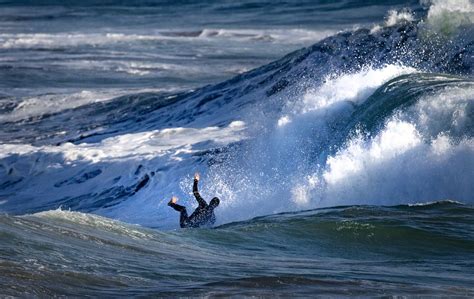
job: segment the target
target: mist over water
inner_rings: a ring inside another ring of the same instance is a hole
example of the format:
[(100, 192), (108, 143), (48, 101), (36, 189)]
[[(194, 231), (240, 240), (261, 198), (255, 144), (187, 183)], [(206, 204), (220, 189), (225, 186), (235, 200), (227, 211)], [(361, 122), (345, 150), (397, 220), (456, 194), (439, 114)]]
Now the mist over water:
[[(27, 2), (1, 3), (0, 22), (0, 166), (0, 235), (3, 250), (0, 256), (0, 294), (17, 296), (158, 294), (164, 296), (229, 295), (270, 296), (275, 288), (278, 294), (308, 296), (316, 293), (345, 296), (434, 294), (472, 296), (473, 222), (472, 218), (474, 158), (474, 59), (474, 9), (471, 0), (432, 1), (345, 2), (234, 2), (170, 3), (166, 2), (46, 3), (40, 6)], [(178, 230), (178, 214), (166, 205), (173, 194), (191, 211), (196, 205), (192, 193), (192, 174), (201, 172), (200, 191), (204, 198), (220, 197), (216, 229)], [(24, 282), (23, 277), (32, 276), (33, 283)]]

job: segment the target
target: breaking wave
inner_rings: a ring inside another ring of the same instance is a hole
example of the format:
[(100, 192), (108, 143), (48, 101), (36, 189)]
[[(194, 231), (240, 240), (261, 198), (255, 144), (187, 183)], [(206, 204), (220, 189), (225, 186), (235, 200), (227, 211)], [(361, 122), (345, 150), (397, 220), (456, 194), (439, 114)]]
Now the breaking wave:
[[(447, 6), (443, 1), (433, 1), (422, 18), (407, 10), (390, 12), (384, 23), (372, 28), (362, 28), (335, 34), (272, 63), (242, 74), (222, 83), (183, 92), (161, 91), (93, 96), (80, 94), (67, 104), (43, 109), (36, 98), (21, 103), (5, 98), (0, 103), (0, 142), (0, 210), (15, 214), (33, 213), (62, 207), (155, 227), (176, 227), (175, 215), (166, 206), (169, 197), (174, 193), (186, 204), (192, 204), (190, 193), (191, 175), (196, 170), (202, 173), (202, 192), (206, 197), (219, 196), (223, 200), (218, 212), (220, 224), (267, 214), (330, 206), (356, 204), (387, 205), (408, 204), (448, 199), (472, 204), (473, 189), (471, 180), (474, 169), (473, 112), (474, 106), (472, 5), (465, 1), (456, 1)], [(204, 30), (193, 35), (165, 34), (163, 38), (254, 38), (267, 33)], [(30, 36), (32, 43), (47, 43), (47, 37)], [(31, 43), (25, 40), (2, 43), (7, 46), (13, 43), (23, 46)], [(107, 36), (113, 40), (126, 41), (127, 37)], [(278, 31), (269, 34), (277, 39)]]

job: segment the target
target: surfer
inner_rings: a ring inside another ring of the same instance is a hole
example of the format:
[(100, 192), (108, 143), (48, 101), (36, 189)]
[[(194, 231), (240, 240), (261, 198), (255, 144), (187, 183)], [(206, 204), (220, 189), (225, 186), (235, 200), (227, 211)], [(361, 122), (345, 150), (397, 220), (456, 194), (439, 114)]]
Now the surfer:
[(178, 199), (176, 196), (172, 196), (172, 197), (168, 204), (172, 208), (180, 213), (180, 228), (195, 228), (203, 226), (211, 226), (215, 223), (215, 219), (214, 209), (219, 205), (220, 201), (216, 196), (207, 204), (205, 200), (201, 197), (198, 191), (198, 183), (200, 178), (199, 173), (194, 174), (193, 193), (199, 205), (192, 214), (188, 218), (186, 207), (180, 205), (176, 203)]

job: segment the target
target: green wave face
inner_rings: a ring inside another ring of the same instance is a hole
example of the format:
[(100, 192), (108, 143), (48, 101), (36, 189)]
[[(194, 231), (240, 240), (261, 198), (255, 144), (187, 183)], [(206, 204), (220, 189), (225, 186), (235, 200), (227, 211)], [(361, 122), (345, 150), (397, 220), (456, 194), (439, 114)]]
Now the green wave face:
[[(377, 132), (388, 118), (396, 114), (407, 114), (406, 117), (413, 119), (418, 111), (414, 111), (413, 106), (420, 101), (431, 102), (435, 105), (444, 100), (449, 96), (453, 98), (453, 107), (446, 107), (451, 109), (445, 113), (450, 113), (457, 108), (462, 109), (467, 116), (466, 121), (461, 128), (455, 128), (455, 120), (453, 119), (451, 123), (445, 123), (445, 127), (438, 129), (437, 133), (446, 132), (451, 136), (459, 138), (466, 137), (472, 137), (474, 133), (473, 126), (474, 119), (472, 118), (474, 93), (472, 91), (474, 87), (474, 81), (469, 79), (443, 74), (419, 73), (403, 75), (389, 81), (379, 88), (361, 105), (357, 107), (352, 116), (353, 121), (351, 126), (359, 126), (365, 129), (368, 133), (373, 134)], [(463, 93), (456, 97), (456, 92)]]

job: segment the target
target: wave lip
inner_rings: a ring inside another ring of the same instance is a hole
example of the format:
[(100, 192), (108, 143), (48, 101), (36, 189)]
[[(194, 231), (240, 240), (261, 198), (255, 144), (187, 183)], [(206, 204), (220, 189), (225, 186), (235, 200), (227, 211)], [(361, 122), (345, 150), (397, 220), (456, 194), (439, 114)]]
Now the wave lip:
[(448, 199), (439, 201), (423, 202), (410, 204), (406, 204), (410, 207), (422, 207), (436, 205), (448, 205), (453, 204), (460, 205), (464, 205), (464, 203), (454, 200), (453, 200)]
[(51, 210), (28, 215), (20, 216), (27, 218), (40, 218), (50, 223), (54, 223), (57, 225), (71, 228), (75, 226), (80, 226), (82, 229), (89, 228), (93, 231), (98, 231), (117, 234), (133, 239), (140, 239), (140, 240), (152, 238), (151, 231), (149, 232), (145, 229), (137, 225), (128, 224), (112, 219), (92, 214), (70, 211), (72, 210), (64, 210), (59, 208), (56, 210)]

